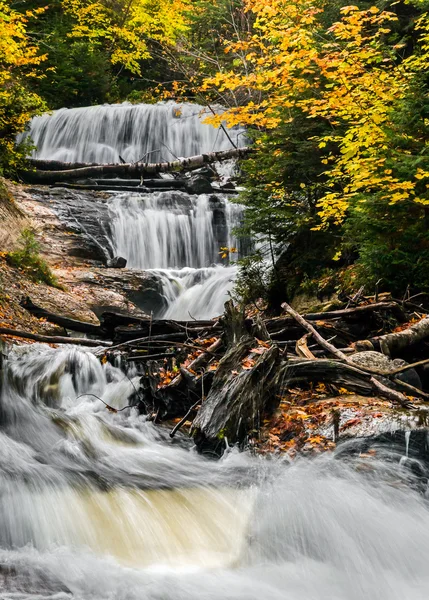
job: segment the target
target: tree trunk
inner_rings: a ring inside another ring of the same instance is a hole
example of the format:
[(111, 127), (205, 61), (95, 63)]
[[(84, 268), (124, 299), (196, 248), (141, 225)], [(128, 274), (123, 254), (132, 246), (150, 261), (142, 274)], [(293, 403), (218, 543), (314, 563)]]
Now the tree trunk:
[(228, 351), (220, 362), (209, 392), (192, 424), (192, 432), (197, 446), (203, 450), (207, 448), (217, 451), (224, 448), (226, 443), (231, 444), (244, 441), (249, 432), (259, 427), (262, 415), (273, 403), (272, 383), (275, 376), (279, 360), (279, 350), (277, 346), (273, 346), (260, 355), (254, 366), (248, 370), (244, 370), (241, 365), (241, 361), (248, 355), (255, 340), (250, 339), (244, 339)]
[[(254, 365), (250, 369), (243, 367), (242, 362), (258, 342), (250, 332), (242, 311), (235, 308), (232, 301), (225, 303), (225, 313), (223, 318), (224, 336), (227, 347), (226, 353), (220, 361), (209, 392), (192, 424), (192, 432), (197, 446), (203, 450), (207, 448), (217, 451), (224, 448), (226, 442), (230, 443), (243, 442), (250, 431), (258, 426), (262, 414), (268, 407), (272, 400), (270, 385), (279, 362), (280, 354), (277, 346), (266, 349), (257, 359)], [(267, 331), (256, 324), (256, 329), (259, 335), (264, 335)]]
[(365, 340), (357, 345), (358, 348), (363, 349), (375, 349), (380, 348), (381, 352), (388, 356), (394, 356), (410, 346), (429, 338), (429, 317), (427, 317), (409, 327), (402, 331), (388, 334), (372, 338), (369, 340)]
[(138, 177), (158, 173), (173, 173), (196, 170), (207, 164), (224, 161), (235, 158), (243, 158), (253, 151), (250, 147), (224, 151), (207, 153), (164, 163), (136, 163), (95, 165), (91, 164), (70, 169), (66, 162), (61, 170), (37, 170), (38, 166), (46, 167), (47, 161), (40, 163), (36, 160), (32, 160), (32, 165), (36, 167), (36, 171), (26, 171), (21, 174), (25, 180), (35, 183), (49, 184), (77, 179), (99, 177), (106, 175), (124, 177)]

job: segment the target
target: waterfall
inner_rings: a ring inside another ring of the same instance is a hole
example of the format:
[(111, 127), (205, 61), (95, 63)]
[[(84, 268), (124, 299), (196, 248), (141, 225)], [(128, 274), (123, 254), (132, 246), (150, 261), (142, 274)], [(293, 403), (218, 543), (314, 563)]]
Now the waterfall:
[[(229, 265), (229, 256), (223, 260), (220, 248), (240, 245), (232, 233), (242, 220), (243, 207), (228, 201), (226, 194), (214, 194), (190, 195), (183, 192), (117, 193), (112, 191), (109, 203), (112, 237), (110, 241), (116, 256), (126, 257), (128, 268), (151, 270), (160, 283), (164, 302), (155, 311), (155, 316), (182, 319), (215, 317), (223, 312), (223, 306), (233, 286), (237, 268)], [(167, 102), (153, 105), (110, 105), (58, 110), (52, 114), (33, 118), (28, 133), (36, 147), (32, 155), (37, 158), (76, 162), (110, 162), (146, 160), (150, 162), (167, 161), (211, 151), (231, 148), (231, 140), (239, 146), (246, 142), (242, 128), (231, 129), (227, 136), (222, 128), (216, 129), (202, 122), (208, 111), (198, 105)], [(232, 166), (222, 166), (221, 174), (230, 173)], [(231, 254), (234, 261), (243, 253), (240, 247), (239, 252)]]
[(234, 248), (239, 244), (232, 231), (240, 222), (242, 215), (242, 206), (229, 203), (226, 195), (189, 195), (182, 192), (161, 192), (149, 194), (119, 194), (110, 199), (109, 208), (111, 213), (112, 243), (116, 254), (127, 258), (129, 268), (149, 269), (159, 278), (167, 308), (156, 316), (181, 319), (214, 317), (222, 313), (224, 304), (232, 287), (236, 273), (236, 266), (222, 266), (220, 247)]
[(113, 241), (116, 253), (127, 258), (129, 267), (143, 269), (194, 267), (206, 267), (221, 262), (219, 255), (221, 245), (231, 247), (238, 244), (231, 231), (240, 223), (243, 207), (229, 203), (226, 195), (191, 195), (181, 192), (157, 192), (149, 194), (126, 193), (115, 195), (109, 203), (112, 219)]
[[(223, 130), (201, 123), (211, 112), (203, 107), (195, 104), (185, 103), (179, 104), (170, 101), (153, 105), (138, 104), (134, 105), (127, 103), (115, 105), (107, 105), (68, 109), (64, 108), (32, 119), (29, 131), (25, 134), (30, 136), (36, 148), (32, 155), (35, 158), (74, 162), (119, 163), (121, 158), (127, 162), (143, 161), (150, 162), (174, 161), (177, 157), (187, 157), (207, 152), (230, 149), (232, 145), (230, 140)], [(235, 145), (240, 146), (245, 145), (243, 130), (239, 128), (229, 130), (229, 136)]]
[[(345, 461), (340, 451), (292, 463), (274, 456), (268, 460), (232, 450), (219, 462), (193, 453), (190, 440), (179, 434), (171, 441), (167, 429), (154, 425), (127, 405), (140, 380), (133, 371), (125, 374), (111, 364), (101, 364), (92, 353), (79, 348), (57, 349), (37, 345), (13, 349), (4, 362), (0, 401), (0, 596), (2, 600), (219, 600), (294, 600), (298, 598), (352, 600), (425, 600), (429, 583), (427, 561), (429, 554), (429, 509), (413, 475), (387, 458), (349, 456)], [(121, 410), (116, 413), (108, 412), (100, 399)]]

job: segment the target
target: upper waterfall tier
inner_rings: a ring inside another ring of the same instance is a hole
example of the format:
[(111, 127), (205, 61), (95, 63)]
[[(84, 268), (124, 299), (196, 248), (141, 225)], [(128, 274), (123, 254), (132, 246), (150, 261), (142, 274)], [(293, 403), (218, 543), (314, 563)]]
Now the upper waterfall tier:
[[(74, 162), (119, 163), (122, 159), (126, 162), (144, 161), (151, 162), (170, 161), (180, 157), (186, 157), (212, 151), (228, 150), (233, 146), (224, 131), (203, 123), (208, 111), (204, 107), (194, 104), (178, 104), (170, 101), (153, 105), (132, 105), (127, 103), (116, 105), (107, 105), (68, 109), (64, 108), (32, 119), (29, 131), (23, 135), (30, 136), (36, 148), (33, 153), (33, 158)], [(229, 135), (235, 145), (242, 146), (245, 142), (242, 129), (234, 128), (229, 131)]]

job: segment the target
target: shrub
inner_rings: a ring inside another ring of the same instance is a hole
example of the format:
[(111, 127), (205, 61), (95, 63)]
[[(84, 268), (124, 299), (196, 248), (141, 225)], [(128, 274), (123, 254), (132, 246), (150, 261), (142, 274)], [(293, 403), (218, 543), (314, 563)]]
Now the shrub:
[(13, 266), (22, 270), (35, 282), (42, 282), (55, 287), (59, 287), (57, 279), (53, 274), (49, 266), (46, 262), (40, 255), (40, 245), (36, 239), (33, 230), (26, 229), (22, 231), (19, 241), (20, 248), (7, 254), (7, 261)]

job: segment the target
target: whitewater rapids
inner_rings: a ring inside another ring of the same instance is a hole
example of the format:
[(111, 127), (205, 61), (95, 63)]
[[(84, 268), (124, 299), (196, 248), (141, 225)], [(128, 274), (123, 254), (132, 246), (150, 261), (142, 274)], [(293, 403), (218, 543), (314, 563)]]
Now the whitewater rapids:
[(119, 409), (127, 406), (140, 381), (134, 372), (124, 373), (113, 365), (101, 365), (91, 352), (73, 348), (58, 350), (36, 346), (12, 350), (4, 363), (0, 409), (0, 598), (18, 600), (218, 600), (300, 600), (414, 600), (428, 598), (429, 512), (425, 495), (415, 491), (410, 473), (388, 461), (341, 457), (341, 452), (289, 463), (287, 459), (257, 457), (231, 450), (220, 462), (197, 454), (184, 435), (172, 442), (166, 429), (152, 424), (131, 408), (112, 414), (98, 398)]

